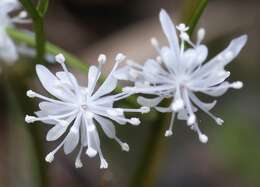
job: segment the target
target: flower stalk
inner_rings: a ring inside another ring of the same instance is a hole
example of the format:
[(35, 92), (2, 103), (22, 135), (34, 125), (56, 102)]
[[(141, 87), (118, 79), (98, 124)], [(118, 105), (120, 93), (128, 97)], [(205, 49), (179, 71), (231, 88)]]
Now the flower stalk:
[(43, 63), (44, 62), (45, 48), (46, 42), (44, 30), (44, 17), (47, 11), (49, 2), (48, 0), (40, 0), (37, 7), (30, 1), (32, 0), (20, 0), (21, 3), (25, 9), (30, 15), (33, 21), (33, 26), (35, 33), (36, 48), (37, 54), (37, 59), (39, 63)]

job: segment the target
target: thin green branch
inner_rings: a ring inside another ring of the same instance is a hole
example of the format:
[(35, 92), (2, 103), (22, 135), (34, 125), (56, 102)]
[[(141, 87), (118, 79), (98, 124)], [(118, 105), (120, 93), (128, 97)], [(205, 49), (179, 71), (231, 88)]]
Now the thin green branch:
[(189, 26), (188, 34), (191, 36), (194, 31), (195, 28), (198, 23), (198, 22), (204, 11), (208, 3), (208, 0), (189, 0), (187, 6), (185, 7), (186, 9), (185, 11), (187, 15), (186, 15), (184, 19), (185, 23)]
[[(29, 14), (31, 17), (33, 21), (33, 28), (35, 32), (35, 39), (37, 46), (36, 44), (37, 58), (39, 63), (43, 63), (44, 62), (45, 48), (45, 42), (44, 23), (44, 15), (46, 13), (48, 6), (48, 1), (46, 5), (46, 0), (43, 0), (39, 2), (39, 9), (37, 9), (33, 3), (32, 4), (31, 0), (20, 0), (21, 3), (25, 9)], [(42, 12), (40, 11), (44, 11), (44, 14)]]

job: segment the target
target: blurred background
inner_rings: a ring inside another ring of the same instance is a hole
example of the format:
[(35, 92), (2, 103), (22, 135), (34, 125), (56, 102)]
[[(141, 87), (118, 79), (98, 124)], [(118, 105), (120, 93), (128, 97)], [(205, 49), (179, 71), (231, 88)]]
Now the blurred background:
[[(200, 127), (210, 137), (207, 145), (201, 144), (196, 135), (186, 126), (185, 122), (177, 121), (174, 125), (174, 134), (170, 139), (163, 138), (164, 131), (161, 132), (161, 138), (156, 159), (149, 163), (155, 171), (155, 176), (150, 179), (149, 186), (180, 187), (192, 186), (197, 187), (228, 187), (232, 186), (241, 187), (260, 187), (260, 112), (259, 108), (260, 100), (260, 68), (259, 64), (260, 54), (260, 27), (259, 23), (260, 11), (260, 2), (256, 0), (211, 0), (200, 21), (199, 26), (206, 28), (207, 33), (205, 41), (209, 48), (211, 57), (226, 47), (230, 40), (242, 34), (249, 34), (249, 42), (236, 60), (227, 67), (231, 72), (231, 80), (243, 80), (245, 87), (241, 90), (231, 90), (224, 96), (218, 99), (218, 103), (213, 112), (225, 120), (224, 125), (220, 127), (204, 114), (199, 113)], [(67, 50), (82, 59), (88, 64), (95, 64), (100, 53), (107, 54), (111, 62), (106, 69), (109, 70), (116, 53), (123, 52), (130, 58), (142, 63), (149, 57), (154, 57), (156, 53), (150, 44), (150, 37), (157, 37), (162, 43), (166, 42), (160, 27), (158, 16), (160, 9), (164, 8), (170, 13), (176, 24), (182, 21), (186, 1), (182, 0), (66, 0), (51, 0), (49, 10), (46, 19), (46, 34), (48, 40)], [(137, 174), (144, 151), (150, 137), (152, 120), (146, 115), (141, 126), (137, 127), (129, 126), (117, 127), (117, 132), (130, 146), (132, 150), (128, 153), (121, 152), (120, 148), (112, 141), (108, 139), (100, 132), (103, 152), (110, 165), (107, 170), (99, 170), (99, 159), (90, 159), (84, 156), (84, 167), (80, 169), (74, 169), (75, 154), (65, 156), (61, 150), (52, 164), (45, 163), (42, 159), (40, 167), (47, 172), (48, 186), (77, 187), (126, 187)], [(33, 126), (23, 124), (19, 118), (9, 114), (20, 113), (25, 114), (36, 109), (36, 106), (26, 111), (14, 111), (8, 109), (9, 102), (15, 103), (17, 98), (14, 94), (5, 91), (5, 85), (1, 82), (0, 137), (0, 187), (35, 187), (39, 181), (39, 173), (35, 165), (37, 158), (35, 154), (35, 145), (28, 131), (41, 129), (42, 137), (38, 137), (39, 141), (43, 143), (44, 149), (39, 151), (45, 155), (55, 147), (56, 143), (45, 142), (45, 134), (49, 128), (38, 122)], [(22, 59), (23, 62), (15, 64), (14, 71), (17, 76), (14, 80), (19, 80), (19, 74), (24, 63), (28, 63), (28, 59)], [(87, 73), (76, 74), (82, 81), (86, 80)], [(26, 98), (21, 103), (32, 103), (30, 99)], [(166, 129), (169, 124), (164, 124)], [(165, 117), (161, 113), (159, 117)], [(32, 66), (32, 75), (34, 70)]]

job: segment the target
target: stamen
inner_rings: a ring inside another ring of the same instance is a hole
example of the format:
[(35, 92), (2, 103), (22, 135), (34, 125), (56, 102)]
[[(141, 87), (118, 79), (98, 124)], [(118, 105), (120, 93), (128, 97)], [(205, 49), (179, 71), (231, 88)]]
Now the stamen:
[(27, 91), (26, 95), (31, 98), (32, 98), (36, 97), (41, 99), (47, 101), (58, 104), (71, 106), (75, 106), (75, 104), (71, 103), (64, 102), (59, 100), (52, 99), (39, 94), (31, 90)]
[(200, 28), (197, 33), (197, 45), (198, 45), (202, 42), (205, 37), (206, 32), (204, 28)]
[(130, 149), (128, 144), (121, 141), (119, 138), (115, 137), (115, 140), (120, 144), (122, 151), (129, 152)]
[(98, 58), (98, 62), (103, 65), (104, 64), (106, 63), (107, 59), (106, 55), (102, 54), (100, 54)]
[(137, 118), (130, 118), (130, 119), (129, 123), (133, 125), (139, 125), (141, 123), (139, 119)]
[(52, 151), (45, 157), (46, 162), (47, 162), (51, 163), (54, 159), (55, 155), (60, 148), (64, 145), (66, 139), (62, 139), (64, 140)]
[(199, 140), (203, 143), (207, 143), (208, 141), (208, 137), (204, 134), (199, 134)]
[(71, 84), (74, 88), (74, 90), (78, 97), (80, 97), (79, 88), (79, 86), (73, 81), (67, 68), (65, 64), (65, 59), (64, 55), (60, 53), (61, 54), (59, 54), (55, 56), (55, 60), (61, 65), (63, 69), (66, 73), (66, 75)]
[(120, 53), (117, 54), (115, 59), (117, 63), (119, 63), (123, 62), (126, 58), (126, 56), (124, 54)]
[(177, 26), (175, 27), (181, 32), (185, 32), (189, 30), (189, 27), (184, 24), (185, 23), (181, 23)]
[(37, 94), (31, 90), (28, 90), (26, 93), (26, 94), (29, 98), (33, 98), (36, 97)]
[(35, 123), (33, 122), (37, 121), (37, 117), (33, 116), (26, 115), (25, 118), (25, 122), (28, 123)]
[(191, 114), (188, 119), (187, 124), (189, 126), (190, 126), (194, 124), (196, 120), (196, 116), (193, 114)]
[(193, 126), (194, 129), (198, 134), (200, 142), (205, 143), (209, 142), (208, 141), (208, 137), (200, 131), (200, 130), (197, 123), (196, 122)]
[(94, 149), (90, 147), (88, 147), (86, 153), (90, 158), (95, 157), (97, 155), (97, 151)]
[(243, 82), (239, 81), (235, 81), (237, 82), (233, 82), (230, 86), (235, 89), (241, 89), (243, 86)]
[(101, 158), (100, 163), (101, 161), (100, 165), (100, 169), (107, 169), (108, 168), (108, 164), (106, 160), (103, 158)]
[(168, 130), (166, 130), (165, 135), (165, 137), (168, 137), (172, 135), (173, 134), (172, 130), (174, 122), (175, 114), (176, 113), (172, 112), (170, 124), (170, 126)]
[(51, 152), (45, 157), (45, 161), (50, 163), (53, 162), (54, 158), (54, 155), (56, 155), (52, 152)]
[(160, 50), (160, 45), (157, 39), (153, 37), (152, 39), (151, 37), (150, 43), (151, 41), (151, 45), (155, 48), (158, 53), (160, 53), (161, 49)]

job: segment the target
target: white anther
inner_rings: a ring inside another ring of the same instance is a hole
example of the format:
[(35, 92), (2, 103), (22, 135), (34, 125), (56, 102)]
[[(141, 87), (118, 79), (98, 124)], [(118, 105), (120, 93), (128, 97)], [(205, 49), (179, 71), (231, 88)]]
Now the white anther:
[(130, 149), (128, 144), (126, 143), (122, 143), (121, 146), (122, 150), (126, 152), (129, 152)]
[(107, 169), (108, 168), (108, 164), (106, 160), (103, 158), (101, 158), (100, 169)]
[(31, 90), (28, 90), (26, 93), (27, 96), (31, 98), (32, 98), (36, 97), (36, 93)]
[(38, 119), (34, 116), (32, 116), (26, 115), (25, 118), (25, 122), (30, 123), (32, 123), (36, 121)]
[(215, 120), (218, 125), (223, 125), (224, 122), (225, 121), (220, 118), (216, 118)]
[(209, 142), (208, 141), (208, 137), (204, 134), (199, 134), (199, 138), (200, 142), (205, 143)]
[(183, 23), (182, 23), (177, 26), (175, 27), (181, 32), (185, 32), (189, 30), (189, 27), (187, 26)]
[(65, 62), (65, 58), (63, 54), (59, 53), (59, 54), (55, 56), (55, 58), (56, 62), (61, 63), (61, 64)]
[(134, 125), (139, 125), (140, 124), (140, 120), (137, 118), (131, 118), (130, 121), (131, 124)]
[(80, 159), (76, 159), (75, 163), (75, 167), (78, 168), (82, 168), (83, 166), (83, 165)]
[(243, 82), (239, 81), (235, 81), (237, 82), (233, 82), (231, 85), (232, 88), (237, 89), (241, 89), (243, 86)]
[(126, 58), (126, 56), (124, 54), (120, 53), (119, 52), (116, 56), (115, 60), (118, 62), (121, 62), (125, 60)]
[(106, 55), (102, 54), (100, 54), (98, 58), (98, 62), (102, 64), (105, 64), (107, 60), (107, 59)]
[(196, 120), (196, 116), (193, 114), (191, 115), (190, 115), (188, 119), (187, 124), (190, 126), (194, 124)]
[(205, 37), (206, 32), (204, 28), (200, 28), (198, 31), (197, 35), (197, 39), (200, 43)]
[(45, 157), (45, 161), (51, 163), (54, 159), (54, 154), (55, 153), (51, 152)]
[(151, 45), (154, 47), (159, 49), (159, 45), (160, 47), (158, 40), (157, 39), (153, 37), (154, 38), (151, 38), (150, 42), (151, 40)]
[(173, 133), (172, 130), (166, 130), (165, 134), (165, 138), (166, 137), (172, 136)]
[(95, 157), (97, 153), (98, 152), (94, 149), (90, 147), (88, 147), (86, 153), (90, 158)]

